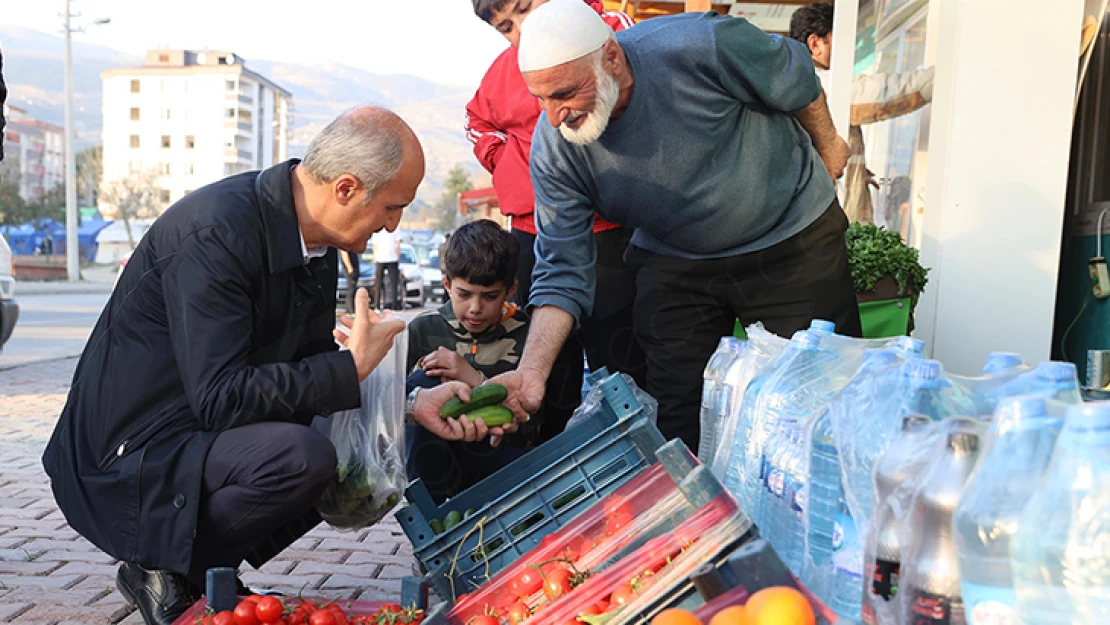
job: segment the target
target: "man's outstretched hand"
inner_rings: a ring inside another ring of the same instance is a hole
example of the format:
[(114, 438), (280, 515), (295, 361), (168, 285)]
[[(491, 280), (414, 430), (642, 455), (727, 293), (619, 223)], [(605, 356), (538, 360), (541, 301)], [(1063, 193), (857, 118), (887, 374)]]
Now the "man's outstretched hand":
[(356, 293), (355, 304), (355, 316), (345, 315), (339, 321), (346, 328), (347, 333), (337, 328), (333, 332), (334, 339), (349, 349), (354, 359), (360, 381), (365, 380), (376, 366), (382, 361), (393, 345), (394, 337), (405, 329), (405, 324), (403, 320), (391, 317), (389, 311), (383, 317), (370, 310), (368, 292), (363, 288), (359, 288)]
[(443, 439), (473, 442), (491, 436), (491, 445), (496, 446), (503, 435), (517, 430), (520, 423), (528, 420), (527, 414), (517, 414), (515, 421), (500, 427), (487, 427), (481, 419), (471, 420), (466, 414), (457, 419), (440, 417), (440, 411), (447, 402), (456, 396), (463, 401), (469, 401), (471, 389), (465, 382), (451, 381), (435, 387), (421, 390), (417, 395), (414, 413), (414, 420), (430, 432)]
[(514, 412), (518, 419), (522, 416), (537, 413), (544, 397), (547, 380), (545, 376), (537, 371), (530, 369), (519, 369), (514, 371), (507, 372), (490, 379), (489, 383), (498, 383), (504, 386), (508, 392), (508, 398), (503, 404)]

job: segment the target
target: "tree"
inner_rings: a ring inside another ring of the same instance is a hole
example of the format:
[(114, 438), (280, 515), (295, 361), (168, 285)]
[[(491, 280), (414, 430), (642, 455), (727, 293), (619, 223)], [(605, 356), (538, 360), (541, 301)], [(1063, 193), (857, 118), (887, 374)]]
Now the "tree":
[(438, 206), (440, 219), (439, 230), (450, 230), (454, 228), (455, 218), (458, 213), (458, 196), (460, 192), (473, 190), (473, 186), (469, 173), (461, 165), (457, 164), (449, 171), (444, 184), (446, 190), (441, 196)]
[(42, 220), (50, 219), (65, 223), (65, 187), (63, 183), (59, 183), (49, 190), (39, 199), (29, 205), (31, 214), (29, 220), (35, 222), (36, 228)]
[(4, 226), (6, 232), (10, 232), (10, 227), (22, 225), (31, 219), (28, 206), (19, 193), (19, 185), (15, 182), (10, 181), (0, 183), (0, 225)]
[(99, 189), (103, 178), (103, 146), (94, 146), (78, 152), (76, 156), (77, 176), (77, 191), (78, 203), (85, 206), (97, 206)]
[(127, 235), (130, 248), (135, 249), (135, 243), (131, 228), (131, 220), (156, 217), (160, 203), (160, 187), (156, 184), (161, 175), (156, 169), (149, 169), (144, 171), (133, 173), (123, 178), (103, 183), (99, 191), (100, 201), (110, 209), (106, 217), (122, 221)]

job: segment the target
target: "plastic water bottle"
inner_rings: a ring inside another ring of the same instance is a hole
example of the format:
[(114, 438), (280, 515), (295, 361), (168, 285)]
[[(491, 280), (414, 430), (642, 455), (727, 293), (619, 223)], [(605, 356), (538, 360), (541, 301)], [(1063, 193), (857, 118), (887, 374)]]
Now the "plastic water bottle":
[(831, 560), (832, 578), (829, 605), (838, 615), (847, 620), (856, 621), (860, 619), (863, 582), (864, 553), (861, 530), (854, 517), (847, 501), (842, 496), (838, 501), (836, 519), (833, 536), (833, 549)]
[(905, 358), (924, 358), (925, 343), (921, 340), (906, 336), (893, 338), (887, 348), (892, 351)]
[(910, 513), (906, 520), (912, 541), (905, 552), (902, 575), (905, 595), (903, 622), (918, 625), (950, 625), (966, 623), (961, 591), (958, 561), (952, 534), (953, 514), (968, 479), (975, 466), (979, 451), (979, 436), (973, 432), (957, 430), (948, 433), (945, 449), (932, 465), (915, 492)]
[(788, 450), (783, 456), (783, 465), (785, 480), (785, 495), (782, 501), (782, 525), (783, 531), (782, 553), (787, 554), (784, 561), (795, 575), (800, 577), (803, 569), (805, 550), (804, 517), (808, 505), (807, 496), (807, 477), (804, 470), (804, 442), (806, 437), (799, 422), (792, 422)]
[(886, 499), (904, 482), (925, 469), (927, 459), (917, 452), (928, 440), (935, 425), (932, 419), (923, 415), (908, 415), (903, 418), (900, 434), (877, 460), (874, 470), (874, 497), (876, 518), (872, 525), (878, 533), (865, 543), (866, 582), (864, 587), (861, 619), (868, 624), (879, 624), (895, 623), (901, 564), (900, 522)]
[(1016, 601), (1010, 564), (1010, 548), (1012, 536), (1018, 530), (1021, 513), (1040, 483), (1052, 454), (1055, 442), (1063, 425), (1062, 411), (1052, 416), (1044, 398), (1026, 397), (1010, 401), (1000, 406), (991, 424), (986, 453), (968, 482), (955, 513), (953, 529), (958, 556), (961, 585), (967, 620), (970, 625), (993, 625), (1016, 622)]
[[(834, 552), (838, 525), (842, 541), (846, 525), (853, 525), (850, 514), (845, 520), (840, 512), (848, 509), (843, 486), (839, 453), (833, 434), (831, 412), (825, 410), (812, 423), (809, 434), (808, 499), (807, 524), (808, 528), (807, 541), (810, 563), (803, 575), (803, 582), (828, 603), (837, 584), (833, 579), (837, 573), (831, 562)], [(858, 395), (872, 379), (896, 366), (900, 360), (898, 354), (886, 349), (870, 349), (865, 351), (859, 369), (838, 396), (838, 400), (858, 404)], [(850, 464), (854, 467), (867, 466), (867, 471), (858, 471), (852, 477), (859, 485), (861, 491), (866, 492), (869, 500), (872, 488), (871, 469), (873, 458)], [(843, 600), (852, 612), (859, 611), (861, 564), (844, 573), (855, 576), (853, 589)], [(858, 560), (862, 560), (862, 553), (857, 551)]]
[(835, 333), (835, 323), (831, 321), (819, 319), (812, 319), (809, 330), (816, 333), (830, 335)]
[(993, 352), (988, 355), (987, 359), (982, 368), (981, 373), (984, 375), (994, 375), (1005, 374), (1024, 366), (1024, 361), (1020, 354), (1008, 352)]
[(1068, 362), (1046, 361), (1038, 364), (1033, 369), (1018, 376), (1003, 386), (998, 397), (999, 400), (1020, 396), (1033, 395), (1044, 397), (1071, 404), (1082, 402), (1075, 364)]
[(1110, 474), (1110, 402), (1069, 406), (1063, 428), (1041, 485), (1021, 514), (1017, 531), (1011, 543), (1011, 563), (1021, 623), (1043, 625), (1110, 624), (1110, 494), (1106, 479)]
[(909, 393), (898, 409), (903, 414), (920, 414), (925, 415), (937, 421), (949, 416), (966, 415), (975, 414), (975, 404), (968, 395), (945, 378), (943, 367), (940, 362), (934, 360), (912, 359), (904, 361), (902, 372), (909, 379)]
[(698, 450), (698, 457), (705, 464), (709, 464), (716, 447), (716, 434), (722, 415), (728, 413), (727, 396), (721, 392), (721, 383), (730, 364), (738, 357), (742, 355), (745, 343), (734, 337), (722, 337), (716, 350), (709, 360), (705, 369), (700, 414), (700, 436)]

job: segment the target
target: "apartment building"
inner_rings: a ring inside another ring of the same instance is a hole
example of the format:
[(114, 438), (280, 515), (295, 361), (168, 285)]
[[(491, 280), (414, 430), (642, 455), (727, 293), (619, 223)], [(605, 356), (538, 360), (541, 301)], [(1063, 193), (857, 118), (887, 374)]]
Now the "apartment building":
[(15, 106), (5, 105), (4, 110), (7, 123), (3, 136), (5, 159), (0, 168), (0, 177), (5, 181), (14, 181), (19, 184), (21, 197), (28, 202), (39, 201), (46, 192), (64, 183), (65, 177), (64, 129), (59, 126), (29, 117), (26, 111)]
[(145, 171), (156, 171), (162, 210), (194, 189), (239, 172), (264, 168), (288, 158), (293, 112), (292, 94), (267, 78), (247, 68), (242, 58), (229, 51), (148, 50), (144, 66), (107, 69), (102, 72), (103, 106), (104, 181), (108, 182)]

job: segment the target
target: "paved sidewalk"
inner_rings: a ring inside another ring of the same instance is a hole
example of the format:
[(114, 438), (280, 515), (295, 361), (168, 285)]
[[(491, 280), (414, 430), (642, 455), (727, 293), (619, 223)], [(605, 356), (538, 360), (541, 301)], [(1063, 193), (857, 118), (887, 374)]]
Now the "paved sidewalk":
[[(116, 562), (75, 533), (55, 506), (47, 478), (41, 468), (40, 455), (63, 406), (76, 359), (68, 361), (30, 365), (0, 372), (0, 606), (0, 622), (76, 624), (143, 623), (138, 614), (125, 603), (115, 587)], [(294, 596), (304, 587), (305, 594), (354, 599), (398, 600), (402, 577), (411, 573), (411, 547), (391, 517), (377, 526), (357, 532), (339, 532), (323, 524), (257, 572), (244, 564), (243, 580), (250, 586), (271, 588)]]
[(70, 282), (66, 280), (48, 281), (16, 281), (16, 296), (27, 295), (40, 295), (90, 293), (110, 293), (113, 289), (116, 276), (116, 266), (93, 265), (81, 268), (82, 281), (76, 282)]

